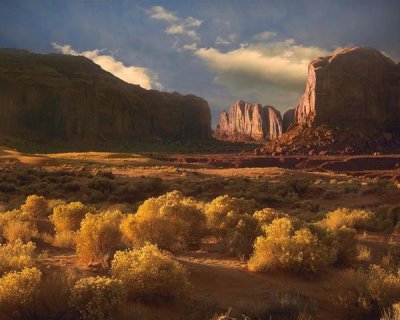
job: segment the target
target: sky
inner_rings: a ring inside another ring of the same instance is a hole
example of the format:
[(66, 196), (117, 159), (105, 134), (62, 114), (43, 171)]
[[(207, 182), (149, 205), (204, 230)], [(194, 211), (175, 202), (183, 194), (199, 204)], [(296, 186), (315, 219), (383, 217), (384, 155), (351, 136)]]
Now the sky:
[(220, 112), (239, 99), (254, 103), (274, 106), (282, 112), (295, 106), (305, 88), (308, 63), (316, 57), (329, 55), (341, 49), (353, 46), (368, 46), (377, 48), (397, 63), (400, 59), (400, 0), (263, 0), (200, 0), (196, 1), (174, 0), (164, 1), (100, 0), (0, 0), (0, 47), (19, 48), (39, 53), (60, 53), (85, 56), (116, 76), (130, 83), (139, 84), (144, 88), (198, 95), (207, 100), (211, 108), (214, 126), (218, 120)]

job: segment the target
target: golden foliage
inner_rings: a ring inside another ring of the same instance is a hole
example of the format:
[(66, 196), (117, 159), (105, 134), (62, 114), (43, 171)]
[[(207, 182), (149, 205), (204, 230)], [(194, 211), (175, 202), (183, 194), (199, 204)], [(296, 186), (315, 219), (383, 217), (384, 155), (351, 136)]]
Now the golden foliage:
[(105, 255), (109, 255), (113, 253), (115, 249), (119, 247), (121, 242), (120, 222), (121, 222), (123, 215), (118, 211), (109, 211), (97, 214), (88, 213), (82, 221), (81, 226), (76, 236), (77, 253), (80, 259), (84, 261), (101, 260)]
[(207, 224), (210, 229), (218, 232), (222, 228), (221, 224), (223, 224), (226, 217), (231, 211), (234, 214), (253, 214), (256, 207), (256, 203), (252, 200), (248, 200), (241, 198), (237, 198), (224, 195), (216, 198), (206, 205), (205, 211), (207, 218)]
[(139, 208), (135, 215), (130, 215), (121, 223), (121, 230), (125, 238), (136, 246), (141, 246), (148, 242), (156, 244), (161, 248), (171, 250), (177, 250), (197, 247), (201, 241), (205, 230), (205, 217), (203, 213), (199, 208), (200, 204), (190, 198), (184, 197), (179, 191), (173, 191), (157, 198), (151, 198), (145, 201)]
[(10, 221), (6, 226), (4, 229), (3, 234), (4, 238), (9, 242), (12, 243), (18, 240), (19, 239), (25, 243), (31, 240), (32, 238), (37, 236), (38, 234), (37, 230), (34, 224), (30, 221), (22, 221), (16, 220), (14, 221)]
[(70, 306), (79, 313), (81, 320), (102, 320), (109, 319), (125, 304), (126, 294), (122, 281), (105, 277), (98, 276), (94, 277), (84, 278), (77, 281), (71, 291)]
[(49, 217), (51, 222), (54, 224), (56, 233), (60, 233), (68, 231), (75, 231), (79, 229), (81, 222), (85, 216), (89, 212), (89, 208), (80, 202), (72, 202), (70, 203), (56, 206), (53, 210), (53, 214)]
[(18, 272), (16, 271), (7, 273), (0, 278), (0, 309), (7, 311), (11, 314), (16, 312), (20, 313), (27, 313), (35, 307), (35, 301), (38, 294), (42, 273), (36, 268), (25, 268)]
[(58, 247), (75, 247), (75, 242), (76, 230), (78, 230), (81, 222), (85, 216), (89, 212), (89, 208), (80, 202), (70, 202), (72, 203), (57, 205), (53, 210), (53, 214), (49, 217), (51, 222), (54, 224), (56, 233), (54, 239), (54, 245)]
[(31, 242), (25, 244), (19, 239), (12, 243), (4, 244), (0, 244), (0, 274), (2, 274), (9, 271), (22, 269), (26, 267), (31, 267), (35, 265), (35, 259), (34, 252), (36, 248), (35, 244)]
[(339, 208), (335, 210), (328, 213), (326, 217), (321, 223), (326, 227), (334, 229), (338, 229), (344, 226), (357, 229), (364, 229), (368, 227), (372, 223), (374, 216), (372, 212), (365, 210), (354, 209), (354, 210), (346, 208)]
[(288, 215), (280, 211), (270, 208), (264, 208), (264, 209), (256, 211), (253, 215), (258, 221), (260, 225), (265, 225), (269, 224), (274, 220), (280, 218), (289, 217)]
[(180, 296), (184, 294), (189, 285), (186, 269), (171, 257), (171, 255), (158, 249), (157, 245), (147, 244), (143, 248), (126, 251), (117, 251), (111, 264), (111, 273), (116, 278), (122, 280), (128, 291), (129, 297), (134, 299), (137, 298), (149, 301), (154, 301), (154, 299), (172, 299)]
[(36, 223), (34, 217), (31, 213), (18, 210), (13, 210), (0, 214), (0, 236), (9, 241), (10, 242), (14, 242), (18, 239), (20, 239), (24, 242), (28, 242), (30, 240), (34, 237), (38, 235)]
[(265, 228), (266, 236), (258, 237), (255, 243), (253, 255), (248, 262), (248, 266), (251, 271), (264, 271), (279, 268), (284, 268), (302, 271), (315, 272), (332, 263), (336, 260), (336, 251), (334, 248), (327, 246), (319, 239), (317, 235), (312, 233), (310, 229), (305, 227), (299, 229), (295, 231), (291, 221), (287, 218), (276, 219)]
[(26, 199), (25, 203), (20, 207), (23, 212), (27, 212), (31, 214), (36, 218), (42, 217), (46, 217), (48, 212), (48, 205), (47, 201), (44, 197), (35, 195), (31, 195), (26, 198)]

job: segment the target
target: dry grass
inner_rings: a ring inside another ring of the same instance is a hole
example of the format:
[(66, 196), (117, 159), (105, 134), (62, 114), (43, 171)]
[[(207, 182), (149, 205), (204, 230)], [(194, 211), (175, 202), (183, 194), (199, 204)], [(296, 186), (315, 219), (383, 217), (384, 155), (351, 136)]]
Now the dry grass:
[[(267, 319), (308, 319), (313, 317), (331, 320), (345, 319), (349, 313), (355, 318), (358, 311), (364, 317), (380, 317), (380, 308), (386, 308), (385, 320), (394, 318), (394, 310), (391, 305), (397, 293), (397, 280), (383, 272), (376, 271), (373, 276), (381, 282), (372, 281), (369, 289), (363, 281), (352, 280), (358, 290), (348, 290), (339, 286), (335, 276), (342, 273), (344, 265), (329, 266), (312, 277), (306, 276), (301, 267), (296, 273), (281, 270), (260, 274), (247, 272), (246, 257), (241, 253), (251, 251), (253, 241), (257, 234), (254, 221), (261, 225), (269, 225), (275, 218), (289, 218), (295, 221), (295, 232), (302, 226), (308, 228), (313, 236), (305, 233), (297, 236), (296, 246), (290, 245), (292, 257), (296, 256), (294, 246), (303, 254), (303, 262), (312, 254), (316, 237), (324, 245), (351, 249), (356, 240), (349, 237), (340, 238), (333, 230), (329, 237), (313, 224), (325, 218), (326, 213), (341, 207), (349, 208), (348, 212), (332, 219), (330, 227), (339, 228), (344, 225), (362, 229), (390, 232), (397, 230), (399, 192), (386, 182), (381, 184), (365, 178), (350, 177), (343, 174), (315, 173), (275, 168), (258, 168), (220, 169), (207, 165), (174, 164), (132, 154), (82, 153), (51, 155), (49, 164), (41, 167), (27, 167), (0, 163), (0, 205), (2, 212), (0, 222), (2, 241), (16, 242), (19, 237), (24, 241), (32, 240), (37, 243), (38, 265), (43, 271), (38, 303), (37, 318), (51, 318), (50, 314), (57, 319), (71, 316), (67, 301), (76, 278), (72, 281), (59, 268), (64, 265), (78, 272), (80, 277), (110, 275), (106, 265), (99, 269), (95, 263), (88, 265), (89, 260), (111, 260), (115, 250), (126, 244), (121, 242), (120, 221), (107, 223), (97, 214), (81, 225), (82, 214), (76, 220), (66, 214), (67, 227), (54, 234), (48, 216), (58, 206), (77, 201), (95, 207), (96, 213), (112, 208), (121, 208), (121, 218), (129, 213), (134, 214), (147, 198), (160, 196), (175, 189), (182, 193), (182, 198), (191, 197), (198, 203), (209, 203), (223, 194), (242, 201), (216, 201), (211, 207), (217, 208), (212, 216), (223, 216), (218, 223), (209, 223), (208, 235), (195, 243), (200, 251), (192, 251), (194, 246), (187, 246), (184, 253), (179, 253), (178, 259), (188, 270), (188, 276), (193, 287), (188, 290), (193, 304), (167, 302), (157, 306), (147, 297), (147, 305), (139, 304), (140, 314), (121, 313), (119, 319), (144, 319), (177, 318), (203, 320), (232, 306), (231, 316), (241, 319), (241, 312), (254, 320), (264, 314)], [(388, 250), (389, 243), (381, 242), (379, 249), (383, 253), (378, 259), (372, 238), (361, 241), (369, 245), (358, 246), (357, 251), (348, 250), (342, 254), (354, 257), (359, 266), (367, 268), (371, 262), (378, 263), (388, 269), (395, 270), (399, 264), (398, 253)], [(327, 293), (343, 297), (342, 302), (350, 308), (344, 316), (338, 313), (339, 308), (333, 308)], [(180, 241), (196, 235), (183, 222), (178, 229), (188, 232), (183, 238), (181, 231), (173, 233)], [(307, 297), (281, 293), (288, 282)], [(85, 262), (79, 261), (74, 253), (75, 231), (80, 235), (78, 251)], [(170, 210), (170, 217), (179, 206), (164, 204), (154, 211)], [(27, 195), (35, 193), (38, 197), (23, 206), (23, 210), (9, 211), (23, 205)], [(30, 236), (27, 221), (37, 225), (40, 234)], [(207, 299), (211, 300), (208, 309), (198, 307)], [(368, 214), (354, 213), (374, 211), (372, 225)], [(7, 271), (22, 269), (22, 265), (7, 267)], [(244, 207), (249, 201), (255, 204), (250, 210)], [(31, 218), (17, 218), (23, 211)], [(397, 238), (393, 237), (391, 247), (397, 246)], [(252, 216), (255, 209), (267, 209)], [(130, 303), (125, 308), (135, 310), (134, 304)], [(263, 293), (266, 299), (253, 299)], [(387, 207), (378, 208), (381, 203), (387, 203)], [(238, 251), (236, 258), (228, 255)], [(258, 306), (250, 307), (252, 299)], [(314, 314), (314, 303), (319, 307)]]

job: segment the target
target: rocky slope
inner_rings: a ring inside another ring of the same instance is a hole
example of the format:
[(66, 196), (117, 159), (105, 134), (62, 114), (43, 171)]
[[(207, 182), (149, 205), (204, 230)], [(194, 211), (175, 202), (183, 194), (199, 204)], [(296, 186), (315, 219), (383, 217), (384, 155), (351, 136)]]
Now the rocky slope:
[(225, 111), (220, 114), (220, 122), (216, 130), (215, 137), (222, 140), (239, 141), (259, 141), (274, 140), (278, 138), (282, 135), (282, 117), (279, 111), (271, 106), (263, 106), (260, 104), (253, 104), (239, 100), (232, 105), (230, 109), (229, 114)]
[(135, 85), (129, 84), (107, 72), (91, 61), (83, 57), (54, 54), (43, 55), (30, 53), (24, 50), (0, 49), (0, 136), (8, 142), (15, 139), (43, 144), (52, 144), (61, 146), (68, 144), (79, 146), (87, 145), (92, 147), (98, 143), (127, 145), (141, 141), (159, 139), (179, 140), (206, 139), (211, 136), (211, 117), (208, 103), (201, 98), (191, 95), (184, 96), (178, 93), (166, 93), (153, 90), (147, 90)]
[(400, 66), (373, 48), (357, 48), (344, 49), (332, 56), (318, 58), (309, 64), (307, 82), (305, 91), (296, 108), (294, 118), (295, 123), (290, 130), (279, 139), (271, 143), (264, 148), (264, 152), (279, 154), (319, 153), (338, 154), (368, 153), (381, 152), (400, 152)]

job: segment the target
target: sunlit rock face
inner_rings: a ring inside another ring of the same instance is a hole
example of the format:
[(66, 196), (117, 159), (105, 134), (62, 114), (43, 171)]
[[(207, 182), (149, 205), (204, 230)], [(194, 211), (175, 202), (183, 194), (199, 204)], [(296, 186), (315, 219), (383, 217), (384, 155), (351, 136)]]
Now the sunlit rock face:
[(308, 69), (308, 77), (305, 92), (298, 103), (295, 114), (295, 120), (296, 124), (311, 126), (325, 125), (345, 127), (369, 127), (388, 131), (399, 130), (400, 121), (400, 74), (399, 67), (392, 60), (373, 48), (361, 48), (355, 47), (338, 52), (332, 56), (318, 58), (310, 63)]
[(220, 114), (220, 121), (216, 131), (216, 137), (220, 139), (235, 141), (247, 141), (251, 140), (258, 141), (263, 141), (276, 139), (282, 135), (282, 118), (280, 112), (270, 106), (263, 106), (260, 104), (253, 104), (239, 100), (238, 100), (230, 108), (229, 114), (225, 111)]
[(22, 139), (42, 143), (55, 142), (70, 143), (76, 146), (93, 144), (104, 141), (127, 146), (138, 141), (152, 139), (186, 140), (211, 138), (211, 116), (208, 104), (205, 100), (193, 95), (182, 95), (178, 93), (168, 93), (145, 89), (125, 82), (105, 71), (90, 60), (83, 57), (54, 54), (43, 55), (30, 53), (24, 50), (0, 49), (0, 136)]

